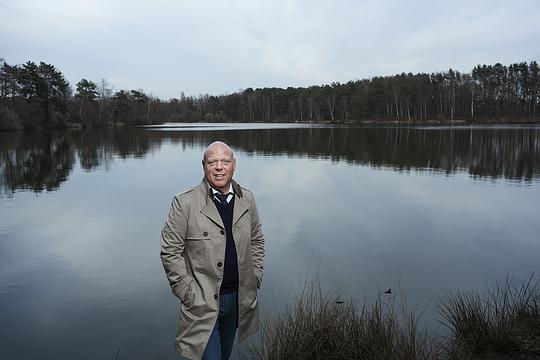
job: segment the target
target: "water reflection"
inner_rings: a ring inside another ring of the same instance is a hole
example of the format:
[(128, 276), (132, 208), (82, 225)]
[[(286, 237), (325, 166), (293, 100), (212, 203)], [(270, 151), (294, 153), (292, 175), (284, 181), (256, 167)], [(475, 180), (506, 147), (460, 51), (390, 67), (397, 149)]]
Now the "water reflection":
[[(173, 194), (196, 184), (202, 177), (200, 161), (204, 144), (222, 138), (234, 147), (238, 159), (237, 180), (256, 193), (267, 242), (264, 285), (260, 292), (262, 314), (281, 310), (311, 272), (320, 272), (324, 291), (342, 291), (344, 296), (370, 301), (380, 296), (380, 289), (402, 289), (410, 304), (425, 310), (422, 321), (438, 326), (435, 299), (449, 289), (480, 289), (510, 274), (521, 280), (538, 269), (539, 245), (539, 128), (331, 128), (212, 130), (167, 131), (142, 129), (121, 129), (24, 134), (20, 133), (0, 134), (2, 193), (18, 196), (0, 196), (0, 303), (0, 347), (5, 358), (90, 359), (113, 358), (120, 348), (120, 359), (176, 359), (173, 344), (178, 304), (170, 292), (159, 258), (159, 235)], [(514, 180), (521, 184), (531, 182), (530, 186), (514, 186)], [(35, 196), (30, 191), (51, 193)], [(490, 181), (498, 177), (513, 181)], [(471, 177), (491, 180), (471, 181)]]
[(311, 157), (393, 169), (397, 171), (434, 171), (452, 174), (462, 171), (481, 179), (501, 178), (529, 182), (540, 178), (540, 127), (484, 128), (480, 127), (442, 128), (348, 127), (253, 129), (203, 131), (204, 127), (197, 131), (162, 131), (143, 129), (111, 129), (42, 133), (0, 133), (0, 193), (11, 195), (18, 189), (28, 189), (36, 192), (57, 190), (67, 179), (76, 164), (89, 172), (100, 166), (111, 167), (115, 158), (145, 157), (164, 142), (181, 143), (185, 147), (199, 146), (220, 138), (229, 143), (236, 149), (264, 155), (290, 155)]

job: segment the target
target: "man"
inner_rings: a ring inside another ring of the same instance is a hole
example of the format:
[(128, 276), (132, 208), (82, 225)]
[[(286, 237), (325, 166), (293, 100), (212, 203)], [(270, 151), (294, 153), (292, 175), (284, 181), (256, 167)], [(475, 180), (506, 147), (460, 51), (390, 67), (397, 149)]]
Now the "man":
[(176, 350), (182, 356), (193, 359), (228, 359), (231, 353), (237, 327), (240, 341), (258, 330), (258, 312), (257, 289), (261, 286), (263, 270), (264, 238), (254, 197), (250, 191), (241, 187), (232, 179), (237, 164), (230, 146), (222, 142), (214, 142), (206, 148), (202, 161), (204, 177), (199, 186), (175, 196), (165, 225), (161, 234), (161, 259), (173, 293), (179, 298), (181, 305), (176, 342)]

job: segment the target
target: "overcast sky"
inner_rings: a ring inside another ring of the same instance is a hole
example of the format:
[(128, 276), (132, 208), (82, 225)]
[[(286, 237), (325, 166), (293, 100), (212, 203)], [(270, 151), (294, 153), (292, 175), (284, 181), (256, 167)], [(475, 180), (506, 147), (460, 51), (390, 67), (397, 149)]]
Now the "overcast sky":
[(79, 0), (0, 0), (0, 55), (10, 64), (21, 64), (29, 60), (51, 63), (61, 70), (73, 87), (83, 77), (97, 82), (104, 78), (116, 89), (141, 89), (163, 99), (180, 96), (182, 90), (188, 95), (232, 93), (249, 87), (296, 87), (347, 81), (404, 72), (433, 72), (454, 69), (469, 73), (475, 65), (540, 60), (540, 3), (536, 0), (489, 1), (457, 0), (450, 1), (346, 0), (232, 0), (193, 1)]

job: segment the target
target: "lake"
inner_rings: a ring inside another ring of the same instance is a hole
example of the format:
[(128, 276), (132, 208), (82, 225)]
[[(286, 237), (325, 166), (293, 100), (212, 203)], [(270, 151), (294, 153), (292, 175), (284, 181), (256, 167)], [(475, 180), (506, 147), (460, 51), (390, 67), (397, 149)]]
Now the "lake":
[(447, 292), (459, 290), (481, 291), (509, 277), (522, 281), (540, 270), (540, 126), (461, 126), (419, 127), (271, 124), (169, 124), (160, 127), (103, 129), (32, 133), (0, 133), (0, 351), (4, 359), (114, 359), (119, 350), (118, 359), (173, 359), (178, 304), (169, 289), (159, 257), (159, 235), (174, 194), (200, 183), (202, 176), (201, 157), (206, 144), (222, 139), (233, 147), (238, 162), (235, 180), (255, 193), (266, 239), (265, 276), (260, 294), (262, 314), (278, 311), (300, 291), (306, 280), (318, 277), (324, 290), (338, 299), (377, 300), (387, 288), (393, 289), (392, 297), (406, 297), (409, 307), (423, 312), (422, 323), (438, 332), (437, 301)]

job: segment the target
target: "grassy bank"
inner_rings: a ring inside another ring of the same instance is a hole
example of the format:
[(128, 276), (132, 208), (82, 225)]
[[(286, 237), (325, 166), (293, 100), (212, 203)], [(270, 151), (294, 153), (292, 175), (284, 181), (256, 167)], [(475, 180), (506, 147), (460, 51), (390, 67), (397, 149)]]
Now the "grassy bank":
[(540, 296), (539, 281), (532, 275), (527, 281), (518, 282), (507, 279), (503, 285), (497, 284), (483, 292), (456, 292), (447, 294), (441, 298), (438, 305), (442, 324), (449, 329), (449, 335), (431, 333), (419, 325), (419, 314), (407, 309), (403, 303), (398, 304), (383, 295), (372, 304), (338, 300), (324, 293), (316, 281), (307, 285), (303, 290), (283, 312), (263, 321), (260, 341), (245, 348), (244, 355), (251, 359), (445, 359), (540, 359)]

